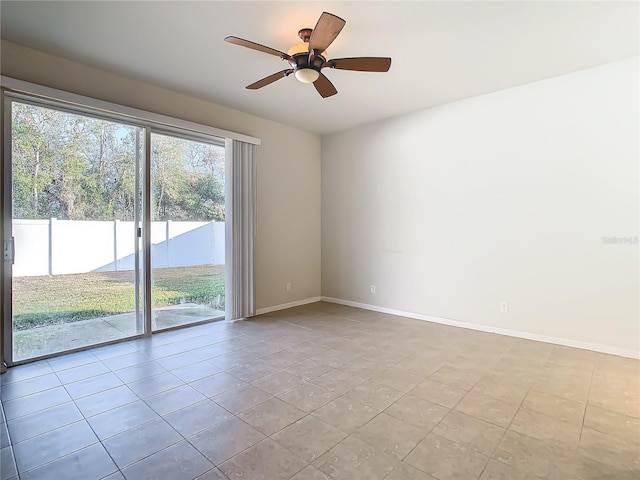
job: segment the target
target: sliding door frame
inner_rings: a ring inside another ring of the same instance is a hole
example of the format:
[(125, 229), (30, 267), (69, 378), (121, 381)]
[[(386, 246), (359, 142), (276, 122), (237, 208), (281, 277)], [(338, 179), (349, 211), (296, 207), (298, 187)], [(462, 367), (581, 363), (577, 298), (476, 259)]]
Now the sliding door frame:
[[(2, 221), (1, 229), (3, 249), (3, 256), (1, 268), (2, 276), (0, 280), (2, 307), (0, 314), (0, 372), (5, 371), (7, 363), (4, 358), (11, 359), (13, 343), (13, 336), (12, 331), (7, 329), (12, 315), (12, 284), (13, 242), (11, 221), (12, 217), (12, 209), (11, 194), (12, 190), (11, 177), (11, 160), (11, 151), (12, 145), (11, 134), (12, 102), (5, 94), (5, 90), (1, 89), (0, 96), (2, 107), (2, 131), (0, 132), (2, 149), (3, 162), (0, 162), (0, 178), (2, 189), (2, 195), (0, 202)], [(11, 254), (10, 264), (6, 254)]]
[[(223, 131), (204, 126), (199, 131), (184, 127), (179, 124), (190, 126), (198, 125), (174, 119), (177, 126), (154, 122), (146, 118), (139, 118), (120, 113), (95, 107), (90, 104), (111, 105), (100, 101), (77, 103), (2, 88), (0, 97), (2, 108), (2, 164), (0, 170), (2, 185), (1, 209), (3, 221), (1, 232), (4, 246), (7, 241), (13, 254), (12, 222), (12, 103), (15, 101), (45, 108), (51, 108), (72, 114), (81, 115), (131, 126), (140, 130), (136, 134), (136, 204), (134, 221), (141, 232), (141, 238), (136, 234), (136, 245), (142, 244), (142, 268), (139, 268), (140, 249), (136, 248), (135, 299), (137, 319), (135, 324), (144, 327), (141, 333), (127, 337), (18, 361), (13, 360), (12, 263), (3, 258), (1, 284), (2, 309), (0, 323), (0, 364), (4, 369), (4, 364), (11, 366), (125, 341), (152, 336), (152, 319), (151, 196), (151, 134), (155, 133), (173, 136), (214, 145), (225, 146), (225, 138), (214, 134)], [(138, 142), (142, 134), (144, 153), (141, 157)], [(205, 320), (184, 325), (185, 327), (209, 322)], [(64, 92), (58, 92), (79, 99), (87, 98)], [(236, 135), (250, 140), (259, 144), (259, 140), (248, 137)], [(139, 206), (139, 187), (143, 189)], [(164, 120), (171, 118), (152, 114)], [(45, 87), (39, 87), (47, 91), (56, 91)], [(160, 330), (164, 331), (182, 327), (181, 326)], [(225, 265), (229, 260), (229, 256), (225, 255)], [(114, 105), (120, 109), (135, 110)], [(226, 171), (224, 183), (228, 182)], [(8, 79), (2, 76), (3, 84)]]
[(143, 302), (144, 306), (143, 311), (144, 327), (143, 336), (150, 337), (152, 333), (152, 300), (151, 290), (152, 286), (151, 269), (151, 250), (152, 246), (151, 237), (151, 198), (152, 194), (151, 183), (151, 128), (145, 125), (144, 132), (144, 152), (142, 175), (142, 181), (143, 185), (142, 194), (142, 238), (143, 246), (142, 250), (143, 254)]
[[(147, 237), (144, 242), (145, 247), (145, 267), (144, 272), (145, 276), (144, 287), (149, 294), (145, 296), (145, 318), (148, 336), (153, 333), (157, 333), (180, 329), (186, 327), (208, 323), (213, 320), (204, 320), (192, 322), (184, 325), (179, 325), (153, 330), (153, 301), (152, 296), (153, 278), (153, 259), (151, 255), (152, 244), (151, 237), (151, 226), (153, 214), (151, 203), (152, 191), (152, 160), (151, 156), (152, 140), (151, 136), (155, 134), (179, 139), (222, 147), (225, 149), (225, 183), (224, 187), (225, 199), (225, 211), (228, 211), (229, 198), (227, 194), (227, 186), (230, 181), (227, 175), (227, 160), (228, 153), (225, 139), (210, 135), (198, 134), (194, 132), (163, 126), (165, 127), (148, 127), (145, 138), (145, 145), (149, 150), (145, 155), (145, 161), (144, 184), (148, 195), (143, 191), (143, 216), (145, 220), (143, 232), (147, 232)], [(225, 251), (225, 270), (230, 259)], [(227, 292), (226, 277), (225, 277), (225, 304)], [(227, 241), (227, 236), (225, 231), (225, 244)], [(229, 227), (225, 225), (227, 232)], [(225, 309), (225, 319), (227, 314)]]
[[(2, 317), (1, 321), (2, 335), (2, 363), (8, 367), (85, 350), (99, 346), (107, 345), (140, 338), (147, 336), (147, 331), (143, 330), (126, 338), (116, 339), (16, 361), (13, 357), (13, 266), (15, 251), (13, 232), (13, 195), (12, 175), (13, 161), (12, 114), (14, 102), (33, 106), (120, 124), (135, 128), (144, 132), (147, 127), (142, 124), (120, 116), (98, 111), (89, 107), (72, 105), (54, 100), (40, 98), (18, 92), (14, 92), (2, 89), (3, 122), (2, 135), (3, 155), (2, 168), (3, 190), (2, 188), (3, 245), (9, 244), (11, 251), (11, 262), (3, 257), (2, 268)], [(141, 172), (140, 163), (146, 168), (145, 158), (136, 150), (135, 159), (136, 181), (134, 207), (134, 221), (138, 227), (142, 227), (140, 220), (140, 196), (138, 190)], [(137, 307), (140, 284), (139, 270), (136, 270), (134, 284), (136, 327), (140, 324), (140, 318), (144, 318), (144, 311)], [(138, 247), (134, 250), (135, 264), (139, 263), (140, 251)], [(136, 143), (140, 134), (136, 131)], [(139, 239), (135, 245), (139, 247)]]

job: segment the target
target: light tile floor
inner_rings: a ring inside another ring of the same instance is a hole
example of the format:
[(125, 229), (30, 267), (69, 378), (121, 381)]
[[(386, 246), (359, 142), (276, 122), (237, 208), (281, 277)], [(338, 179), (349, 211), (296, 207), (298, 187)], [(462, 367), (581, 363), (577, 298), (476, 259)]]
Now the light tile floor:
[(640, 361), (429, 323), (326, 303), (317, 303), (238, 322), (217, 322), (12, 368), (1, 377), (1, 479), (107, 479), (220, 480), (224, 479), (361, 480), (571, 479), (628, 480), (640, 478)]

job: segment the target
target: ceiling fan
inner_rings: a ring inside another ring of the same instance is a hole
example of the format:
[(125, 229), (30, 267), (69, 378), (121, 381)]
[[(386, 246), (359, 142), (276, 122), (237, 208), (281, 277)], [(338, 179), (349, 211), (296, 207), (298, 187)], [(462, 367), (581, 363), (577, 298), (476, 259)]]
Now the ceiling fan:
[(301, 29), (297, 34), (303, 42), (290, 48), (287, 53), (247, 40), (233, 36), (227, 36), (224, 41), (249, 48), (279, 57), (288, 62), (291, 68), (286, 69), (268, 76), (246, 87), (247, 89), (256, 90), (272, 83), (293, 73), (298, 80), (304, 83), (312, 83), (320, 95), (324, 98), (334, 95), (338, 92), (334, 86), (320, 70), (327, 68), (367, 72), (387, 72), (391, 64), (391, 58), (383, 57), (362, 57), (333, 59), (329, 60), (326, 50), (339, 34), (346, 23), (343, 19), (327, 12), (323, 12), (314, 29), (306, 28)]

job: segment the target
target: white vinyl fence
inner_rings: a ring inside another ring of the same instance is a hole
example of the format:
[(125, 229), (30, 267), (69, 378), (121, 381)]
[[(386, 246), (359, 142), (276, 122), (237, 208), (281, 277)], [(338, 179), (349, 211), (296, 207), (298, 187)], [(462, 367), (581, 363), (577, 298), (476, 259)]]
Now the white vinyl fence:
[[(58, 220), (54, 218), (47, 220), (28, 220), (14, 219), (12, 223), (15, 242), (15, 262), (13, 266), (13, 277), (110, 271), (134, 270), (134, 250), (141, 241), (136, 239), (134, 222), (118, 221), (84, 221)], [(224, 264), (225, 246), (225, 222), (181, 222), (167, 221), (151, 223), (152, 257), (153, 267), (158, 268), (203, 265)]]

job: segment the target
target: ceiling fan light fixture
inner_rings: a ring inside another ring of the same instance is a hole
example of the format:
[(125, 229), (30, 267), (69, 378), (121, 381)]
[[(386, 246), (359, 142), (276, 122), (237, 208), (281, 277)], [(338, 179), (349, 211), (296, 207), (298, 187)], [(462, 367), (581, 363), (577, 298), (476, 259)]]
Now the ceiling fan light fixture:
[(313, 83), (318, 79), (320, 75), (318, 71), (312, 68), (300, 68), (295, 71), (295, 75), (296, 79), (303, 83)]

